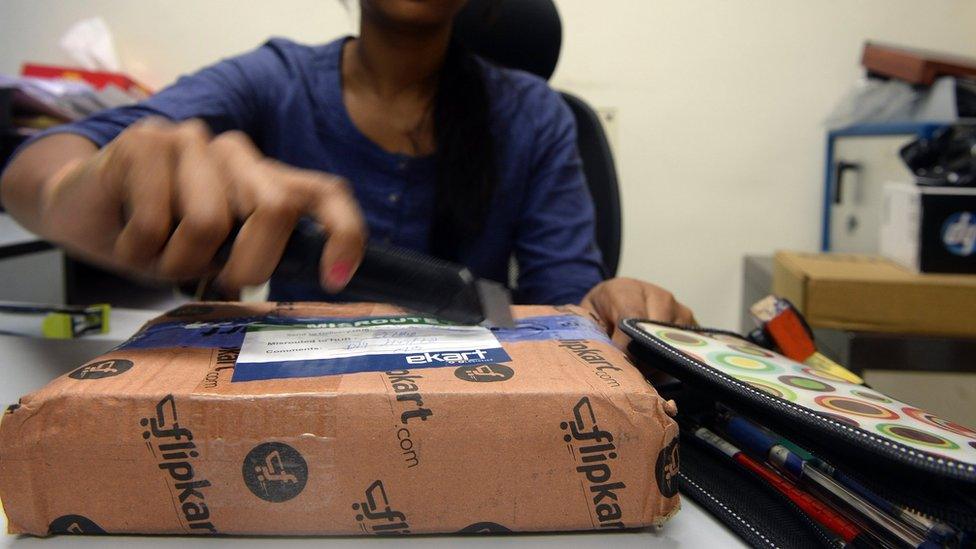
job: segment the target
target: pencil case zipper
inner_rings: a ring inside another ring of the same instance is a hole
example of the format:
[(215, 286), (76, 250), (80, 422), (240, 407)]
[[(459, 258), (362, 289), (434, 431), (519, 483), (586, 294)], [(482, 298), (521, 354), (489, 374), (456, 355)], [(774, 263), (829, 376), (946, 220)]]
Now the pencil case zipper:
[[(647, 322), (666, 327), (687, 328), (639, 319), (626, 319), (620, 326), (632, 339), (630, 350), (637, 358), (713, 396), (719, 401), (763, 424), (807, 449), (891, 501), (969, 531), (976, 530), (976, 506), (970, 502), (966, 508), (944, 504), (946, 491), (965, 503), (968, 492), (976, 495), (976, 469), (973, 465), (924, 454), (914, 449), (838, 422), (799, 405), (777, 398), (682, 354), (644, 332), (637, 323)], [(913, 483), (917, 489), (924, 484), (938, 487), (939, 495), (925, 495), (922, 490), (897, 490), (890, 488), (891, 475), (899, 473), (926, 476)], [(698, 333), (732, 336), (747, 341), (738, 334), (720, 330), (695, 329)], [(868, 457), (881, 460), (886, 476), (873, 470), (880, 464), (867, 462), (860, 452), (868, 452)], [(852, 467), (852, 461), (866, 467)], [(847, 446), (842, 450), (837, 449), (839, 445)]]

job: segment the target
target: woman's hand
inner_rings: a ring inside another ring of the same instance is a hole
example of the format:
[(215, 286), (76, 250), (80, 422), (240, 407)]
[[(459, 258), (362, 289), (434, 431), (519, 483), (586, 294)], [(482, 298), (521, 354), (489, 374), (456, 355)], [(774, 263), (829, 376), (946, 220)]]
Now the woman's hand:
[(630, 338), (617, 327), (623, 318), (641, 318), (682, 325), (695, 326), (696, 322), (691, 310), (676, 300), (671, 293), (656, 285), (630, 278), (614, 278), (600, 283), (589, 291), (580, 304), (601, 319), (615, 345), (622, 349), (626, 348)]
[(294, 226), (301, 216), (311, 216), (321, 224), (329, 236), (319, 269), (322, 286), (331, 291), (342, 290), (361, 260), (367, 236), (364, 219), (346, 181), (325, 173), (294, 168), (263, 157), (243, 132), (228, 132), (212, 138), (203, 122), (191, 121), (175, 124), (154, 118), (135, 124), (98, 152), (63, 166), (44, 185), (39, 197), (35, 227), (41, 235), (86, 258), (114, 268), (162, 279), (185, 280), (214, 272), (213, 258), (236, 224), (241, 227), (217, 281), (227, 289), (266, 282), (277, 265)]

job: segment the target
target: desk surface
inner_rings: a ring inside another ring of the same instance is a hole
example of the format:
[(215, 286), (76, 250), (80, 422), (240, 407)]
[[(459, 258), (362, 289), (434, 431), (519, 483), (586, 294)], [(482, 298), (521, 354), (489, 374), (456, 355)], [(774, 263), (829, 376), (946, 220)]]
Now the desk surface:
[(22, 227), (7, 213), (0, 212), (0, 248), (28, 244), (41, 241), (40, 238)]
[[(694, 503), (684, 497), (681, 511), (661, 529), (606, 533), (538, 534), (475, 537), (435, 536), (417, 536), (398, 539), (398, 546), (423, 548), (456, 546), (461, 542), (470, 547), (549, 547), (561, 549), (604, 548), (608, 546), (643, 548), (650, 546), (683, 547), (745, 547), (739, 539)], [(14, 403), (22, 395), (39, 388), (55, 377), (110, 349), (128, 337), (156, 312), (117, 309), (113, 311), (111, 333), (91, 338), (63, 341), (7, 336), (0, 336), (0, 354), (3, 358), (4, 379), (0, 386), (0, 404)], [(130, 536), (107, 537), (59, 536), (43, 539), (0, 534), (0, 549), (11, 547), (104, 547), (108, 546), (157, 548), (170, 547), (184, 549), (192, 547), (265, 547), (270, 541), (266, 538), (211, 538)], [(274, 538), (275, 545), (287, 547), (352, 547), (379, 546), (385, 540), (374, 538)], [(6, 532), (6, 517), (0, 514), (0, 532)]]

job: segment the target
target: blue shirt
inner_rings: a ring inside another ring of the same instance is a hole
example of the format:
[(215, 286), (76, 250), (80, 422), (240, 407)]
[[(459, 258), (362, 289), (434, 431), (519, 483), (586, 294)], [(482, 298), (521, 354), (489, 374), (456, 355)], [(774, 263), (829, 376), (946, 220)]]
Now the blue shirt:
[[(236, 129), (247, 133), (265, 155), (298, 167), (334, 173), (349, 180), (369, 225), (370, 239), (427, 252), (434, 205), (435, 169), (433, 157), (414, 157), (386, 152), (354, 126), (343, 103), (340, 63), (344, 38), (321, 46), (308, 46), (275, 38), (252, 52), (222, 61), (180, 80), (138, 105), (109, 110), (52, 131), (78, 133), (102, 147), (139, 118), (155, 114), (172, 120), (203, 119), (215, 133)], [(496, 191), (483, 234), (460, 252), (460, 259), (475, 275), (507, 283), (510, 257), (516, 257), (519, 275), (515, 297), (518, 302), (548, 304), (578, 303), (588, 290), (603, 279), (601, 257), (595, 242), (593, 209), (577, 149), (575, 121), (570, 110), (544, 80), (522, 71), (503, 69), (482, 61), (490, 105), (491, 129), (495, 143), (497, 167)], [(328, 296), (317, 286), (272, 278), (271, 300), (328, 300)]]

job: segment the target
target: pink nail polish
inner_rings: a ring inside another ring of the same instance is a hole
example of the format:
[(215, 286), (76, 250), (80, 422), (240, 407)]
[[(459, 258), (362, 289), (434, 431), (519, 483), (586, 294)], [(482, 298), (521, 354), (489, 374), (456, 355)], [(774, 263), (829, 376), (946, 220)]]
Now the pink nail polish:
[(352, 273), (352, 263), (347, 261), (337, 261), (330, 269), (328, 273), (328, 282), (330, 286), (338, 288), (346, 285), (351, 277)]

